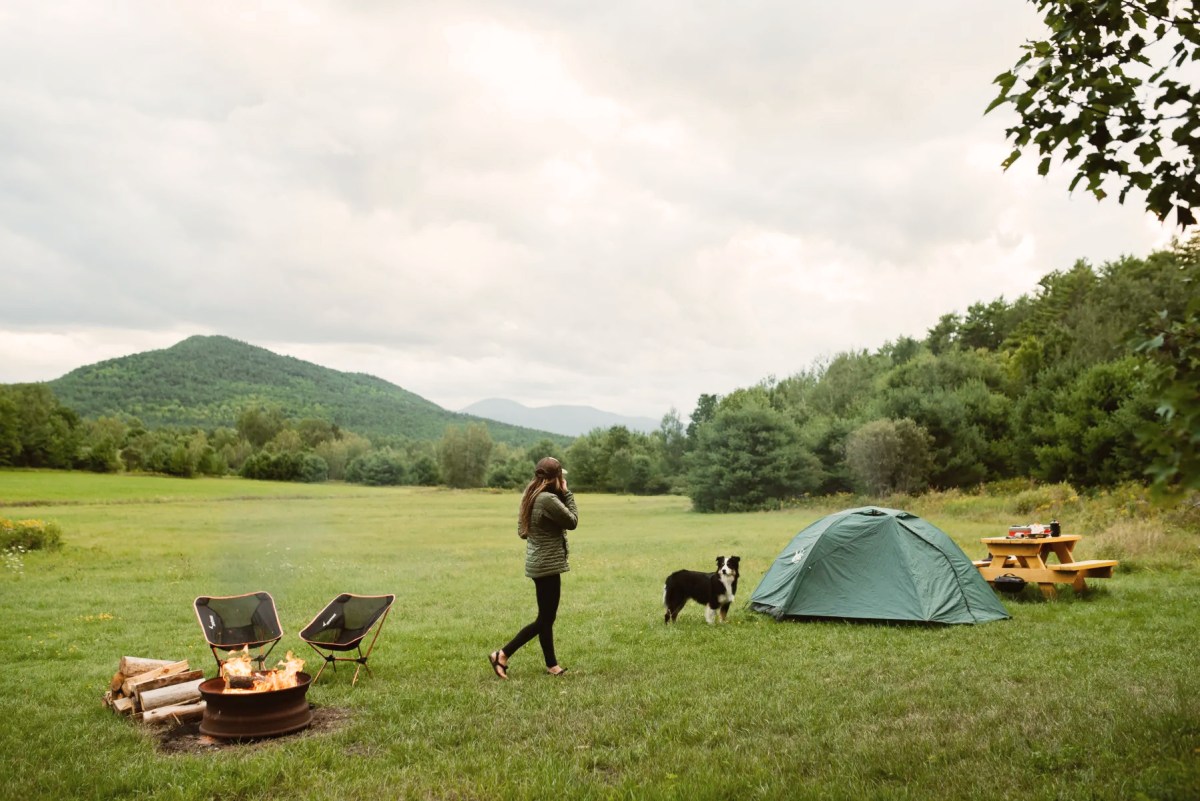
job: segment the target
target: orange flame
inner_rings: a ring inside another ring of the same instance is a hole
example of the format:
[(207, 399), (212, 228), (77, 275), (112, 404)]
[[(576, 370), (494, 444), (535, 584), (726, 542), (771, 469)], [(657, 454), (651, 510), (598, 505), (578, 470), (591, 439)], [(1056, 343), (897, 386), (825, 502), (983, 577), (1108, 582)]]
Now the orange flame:
[[(221, 676), (226, 679), (227, 684), (224, 693), (253, 693), (274, 691), (297, 686), (298, 676), (305, 664), (304, 660), (295, 657), (289, 649), (285, 658), (278, 663), (274, 669), (265, 671), (253, 671), (252, 660), (247, 647), (242, 652), (224, 661), (221, 668)], [(252, 679), (252, 687), (232, 688), (228, 686), (234, 678), (244, 679), (248, 677)]]
[(227, 680), (232, 677), (246, 677), (252, 675), (252, 658), (247, 647), (245, 647), (241, 653), (230, 657), (223, 662), (221, 668), (221, 676)]

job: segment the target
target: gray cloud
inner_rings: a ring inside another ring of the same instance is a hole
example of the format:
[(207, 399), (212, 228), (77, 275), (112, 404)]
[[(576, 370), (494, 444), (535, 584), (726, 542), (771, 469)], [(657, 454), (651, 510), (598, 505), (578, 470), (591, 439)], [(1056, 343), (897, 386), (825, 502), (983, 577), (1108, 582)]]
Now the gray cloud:
[(786, 376), (831, 353), (923, 333), (944, 312), (1033, 290), (1037, 277), (1084, 257), (1097, 261), (1146, 252), (1171, 234), (1138, 210), (1067, 195), (1065, 174), (1038, 179), (1024, 163), (1002, 174), (1004, 118), (983, 116), (994, 75), (1010, 65), (1037, 22), (1030, 7), (996, 0), (970, 4), (918, 3), (574, 3), (542, 2), (162, 4), (133, 0), (112, 8), (69, 2), (17, 2), (0, 17), (0, 381), (47, 380), (84, 363), (171, 343), (194, 332), (226, 334), (339, 369), (373, 373), (453, 409), (487, 396), (509, 397), (528, 404), (579, 403), (656, 417), (673, 405), (688, 413), (700, 392), (727, 392), (771, 375)]

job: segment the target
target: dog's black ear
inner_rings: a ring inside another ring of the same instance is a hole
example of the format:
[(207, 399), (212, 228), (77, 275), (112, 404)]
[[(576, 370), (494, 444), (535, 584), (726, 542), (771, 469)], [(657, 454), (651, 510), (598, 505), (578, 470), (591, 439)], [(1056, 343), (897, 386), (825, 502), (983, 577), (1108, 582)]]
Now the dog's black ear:
[(722, 567), (725, 562), (725, 556), (716, 556), (716, 564), (718, 568)]
[(727, 563), (729, 565), (736, 568), (740, 560), (740, 556), (735, 555), (728, 558)]

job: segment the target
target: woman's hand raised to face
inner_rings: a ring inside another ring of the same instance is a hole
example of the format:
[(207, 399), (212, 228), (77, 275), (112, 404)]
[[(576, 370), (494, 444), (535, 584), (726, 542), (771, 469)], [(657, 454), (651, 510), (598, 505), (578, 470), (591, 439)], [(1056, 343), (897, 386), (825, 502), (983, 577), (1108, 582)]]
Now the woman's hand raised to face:
[(568, 490), (567, 481), (565, 475), (560, 475), (558, 479), (559, 491), (561, 493), (566, 493)]

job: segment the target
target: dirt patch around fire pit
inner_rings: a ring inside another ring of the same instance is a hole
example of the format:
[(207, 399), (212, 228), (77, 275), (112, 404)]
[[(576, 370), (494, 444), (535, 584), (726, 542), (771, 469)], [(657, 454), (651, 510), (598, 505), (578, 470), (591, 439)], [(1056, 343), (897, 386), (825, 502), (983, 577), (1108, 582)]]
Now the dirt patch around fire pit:
[(155, 738), (157, 750), (164, 754), (203, 753), (231, 749), (239, 749), (271, 747), (274, 743), (312, 736), (318, 736), (342, 730), (348, 726), (352, 715), (350, 710), (345, 708), (314, 705), (310, 706), (313, 716), (310, 725), (301, 731), (281, 736), (246, 740), (227, 740), (204, 735), (199, 732), (200, 721), (196, 721), (151, 730)]

